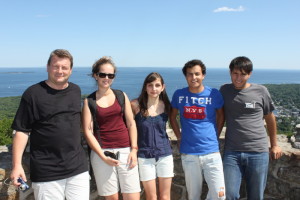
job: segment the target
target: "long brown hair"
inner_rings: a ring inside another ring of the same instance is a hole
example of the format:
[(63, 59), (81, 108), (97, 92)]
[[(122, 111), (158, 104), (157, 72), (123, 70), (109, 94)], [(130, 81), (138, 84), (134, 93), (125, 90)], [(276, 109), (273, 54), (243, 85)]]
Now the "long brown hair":
[[(164, 83), (164, 81), (162, 77), (159, 73), (155, 72), (152, 72), (145, 78), (141, 92), (137, 100), (138, 100), (139, 105), (141, 114), (144, 116), (148, 116), (147, 106), (148, 100), (148, 94), (146, 90), (146, 88), (147, 84), (152, 82), (158, 79), (160, 79), (162, 86)], [(160, 93), (159, 98), (161, 100), (162, 100), (165, 106), (165, 111), (168, 115), (171, 107), (169, 99), (166, 92), (166, 88)]]

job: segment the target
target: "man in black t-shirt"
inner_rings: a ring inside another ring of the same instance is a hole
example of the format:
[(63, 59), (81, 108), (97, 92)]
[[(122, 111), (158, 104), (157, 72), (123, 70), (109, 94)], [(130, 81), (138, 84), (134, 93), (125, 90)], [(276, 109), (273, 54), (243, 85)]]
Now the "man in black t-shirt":
[(27, 181), (22, 164), (22, 156), (28, 140), (30, 138), (30, 176), (34, 193), (35, 199), (42, 200), (65, 200), (63, 199), (82, 200), (89, 199), (89, 178), (87, 161), (84, 150), (81, 144), (80, 124), (81, 102), (81, 92), (78, 86), (68, 81), (72, 72), (73, 60), (72, 55), (66, 50), (58, 49), (51, 52), (47, 65), (48, 79), (29, 87), (22, 96), (21, 102), (12, 125), (12, 129), (16, 130), (13, 141), (13, 167), (11, 175), (11, 179), (16, 186), (20, 185), (17, 180), (20, 176), (25, 181)]

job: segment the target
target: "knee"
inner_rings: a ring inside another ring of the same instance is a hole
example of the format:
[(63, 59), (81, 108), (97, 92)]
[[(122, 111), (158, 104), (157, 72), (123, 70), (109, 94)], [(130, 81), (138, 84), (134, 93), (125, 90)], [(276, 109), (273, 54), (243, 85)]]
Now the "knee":
[(119, 200), (119, 198), (117, 197), (105, 197), (105, 200)]
[(146, 199), (149, 200), (147, 199), (152, 200), (157, 200), (157, 195), (155, 194), (146, 194)]
[(239, 192), (236, 193), (232, 191), (228, 191), (226, 187), (226, 200), (238, 200), (239, 198)]
[(170, 196), (168, 195), (160, 195), (160, 198), (158, 199), (163, 200), (170, 200)]
[(221, 187), (218, 193), (218, 198), (221, 199), (225, 199), (225, 188), (223, 187)]

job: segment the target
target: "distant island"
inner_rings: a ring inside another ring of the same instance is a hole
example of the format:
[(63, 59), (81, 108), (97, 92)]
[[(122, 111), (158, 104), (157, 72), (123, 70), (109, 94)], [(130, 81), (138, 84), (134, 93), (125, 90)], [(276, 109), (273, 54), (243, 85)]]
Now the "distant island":
[(0, 74), (24, 74), (33, 73), (35, 72), (0, 72)]
[[(276, 115), (278, 132), (280, 134), (292, 135), (295, 130), (295, 125), (300, 123), (300, 84), (264, 84), (268, 89), (271, 95), (273, 100), (276, 107), (275, 114)], [(11, 143), (11, 135), (12, 131), (10, 128), (10, 126), (17, 110), (21, 97), (17, 96), (18, 97), (1, 97), (0, 100), (0, 145), (7, 144)], [(82, 98), (83, 99), (88, 95), (83, 95)], [(29, 72), (22, 72), (25, 73), (31, 73)]]

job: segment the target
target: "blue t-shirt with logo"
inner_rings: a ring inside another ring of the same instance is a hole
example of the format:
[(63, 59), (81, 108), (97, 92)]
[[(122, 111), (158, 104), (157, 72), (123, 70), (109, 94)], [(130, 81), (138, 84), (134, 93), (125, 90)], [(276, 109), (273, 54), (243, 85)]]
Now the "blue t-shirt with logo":
[(171, 103), (172, 107), (178, 109), (180, 113), (181, 133), (182, 137), (180, 147), (180, 152), (185, 154), (200, 155), (207, 154), (215, 152), (219, 152), (219, 145), (217, 136), (216, 117), (216, 110), (222, 108), (224, 103), (222, 95), (220, 93), (217, 89), (205, 86), (204, 90), (200, 93), (191, 93), (188, 87), (186, 88), (176, 90), (172, 98), (172, 102)]

